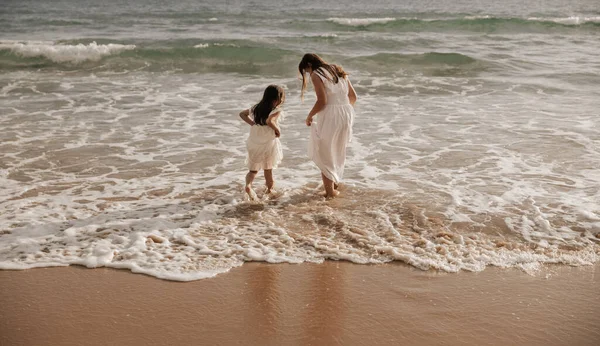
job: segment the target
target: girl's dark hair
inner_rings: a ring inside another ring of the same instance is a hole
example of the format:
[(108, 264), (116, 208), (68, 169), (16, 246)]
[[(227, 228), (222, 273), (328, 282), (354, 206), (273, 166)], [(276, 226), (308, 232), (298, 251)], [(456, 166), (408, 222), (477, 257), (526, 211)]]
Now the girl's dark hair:
[(273, 110), (275, 108), (274, 104), (278, 105), (282, 104), (285, 100), (285, 93), (283, 88), (277, 85), (270, 85), (265, 89), (262, 100), (251, 108), (254, 118), (255, 124), (260, 125), (266, 125), (266, 122), (270, 114)]
[[(301, 98), (304, 99), (304, 93), (307, 87), (307, 80), (305, 74), (305, 70), (310, 67), (312, 71), (317, 73), (329, 80), (335, 84), (339, 83), (339, 78), (344, 78), (348, 75), (340, 65), (329, 64), (316, 54), (312, 53), (306, 53), (303, 57), (298, 67), (300, 73), (302, 77), (302, 81)], [(329, 71), (329, 76), (322, 71), (324, 70)]]

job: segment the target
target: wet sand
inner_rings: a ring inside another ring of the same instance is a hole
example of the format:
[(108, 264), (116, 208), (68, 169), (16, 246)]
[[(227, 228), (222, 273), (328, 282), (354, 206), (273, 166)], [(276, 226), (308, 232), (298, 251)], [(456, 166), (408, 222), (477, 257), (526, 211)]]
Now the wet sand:
[(121, 270), (74, 267), (45, 268), (22, 271), (0, 271), (0, 345), (342, 345), (600, 345), (600, 266), (586, 267), (547, 266), (534, 277), (517, 270), (489, 268), (483, 272), (451, 274), (416, 270), (402, 264), (366, 265), (329, 261), (323, 264), (278, 264), (250, 263), (214, 278), (185, 283), (166, 281)]

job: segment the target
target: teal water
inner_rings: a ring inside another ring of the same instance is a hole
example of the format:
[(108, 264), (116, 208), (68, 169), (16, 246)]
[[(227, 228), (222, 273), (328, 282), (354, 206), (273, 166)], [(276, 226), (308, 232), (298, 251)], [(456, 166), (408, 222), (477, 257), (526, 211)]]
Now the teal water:
[[(47, 2), (43, 1), (8, 2), (0, 11), (0, 65), (1, 69), (51, 68), (68, 70), (97, 68), (124, 71), (142, 68), (152, 71), (182, 70), (186, 72), (222, 72), (269, 73), (283, 75), (288, 74), (297, 56), (308, 50), (317, 51), (352, 68), (370, 72), (377, 72), (373, 67), (360, 62), (376, 54), (377, 66), (389, 71), (398, 71), (408, 66), (415, 70), (424, 69), (423, 65), (453, 65), (453, 61), (432, 59), (406, 64), (412, 54), (445, 53), (462, 54), (476, 61), (492, 61), (508, 72), (522, 73), (510, 64), (525, 61), (542, 64), (548, 52), (569, 59), (571, 55), (595, 56), (600, 25), (600, 13), (596, 1), (544, 1), (533, 4), (523, 4), (517, 1), (499, 4), (489, 1), (478, 2), (444, 1), (432, 3), (375, 1), (369, 3), (368, 10), (354, 1), (345, 0), (320, 4), (314, 2), (268, 1), (254, 2), (232, 1), (185, 1), (176, 3), (144, 1), (122, 4), (118, 2), (70, 1)], [(100, 45), (115, 44), (135, 48), (104, 52), (89, 46), (93, 41)], [(583, 69), (589, 66), (585, 59), (574, 62), (570, 69)], [(529, 50), (527, 59), (522, 59), (521, 50)]]

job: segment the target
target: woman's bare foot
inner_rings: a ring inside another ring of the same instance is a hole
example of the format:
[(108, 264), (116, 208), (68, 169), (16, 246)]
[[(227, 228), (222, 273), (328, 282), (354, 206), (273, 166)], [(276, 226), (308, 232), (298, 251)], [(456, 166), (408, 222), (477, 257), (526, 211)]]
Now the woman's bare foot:
[(326, 198), (332, 198), (337, 197), (340, 193), (339, 191), (335, 190), (334, 189), (333, 194), (334, 195), (330, 196), (326, 193), (328, 192), (321, 192), (319, 195)]
[(339, 191), (333, 190), (333, 194), (331, 195), (329, 195), (325, 194), (325, 198), (328, 199), (332, 199), (338, 196), (340, 193)]

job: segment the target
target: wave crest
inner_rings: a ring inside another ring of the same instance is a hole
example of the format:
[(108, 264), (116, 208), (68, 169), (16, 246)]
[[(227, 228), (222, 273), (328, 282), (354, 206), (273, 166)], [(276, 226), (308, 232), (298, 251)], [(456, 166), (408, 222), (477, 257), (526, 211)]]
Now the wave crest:
[(354, 26), (367, 26), (373, 24), (383, 24), (397, 20), (394, 18), (329, 18), (328, 21), (341, 25)]
[(57, 63), (71, 63), (76, 64), (88, 61), (98, 61), (104, 57), (135, 49), (136, 45), (126, 45), (110, 43), (108, 44), (99, 44), (92, 42), (87, 45), (83, 44), (70, 45), (66, 44), (57, 44), (53, 42), (41, 42), (31, 41), (27, 42), (3, 41), (0, 44), (0, 50), (8, 50), (16, 55), (27, 58), (43, 57)]
[(410, 31), (415, 30), (419, 31), (428, 30), (455, 30), (479, 31), (514, 30), (527, 32), (532, 30), (537, 31), (541, 29), (547, 30), (549, 28), (564, 29), (585, 27), (594, 29), (600, 26), (600, 17), (584, 17), (580, 16), (560, 17), (531, 17), (527, 18), (511, 17), (498, 17), (487, 15), (473, 16), (438, 18), (428, 18), (406, 17), (394, 18), (390, 17), (380, 18), (329, 18), (325, 21), (331, 23), (348, 28), (353, 28), (359, 30), (376, 30), (381, 29), (406, 30)]

